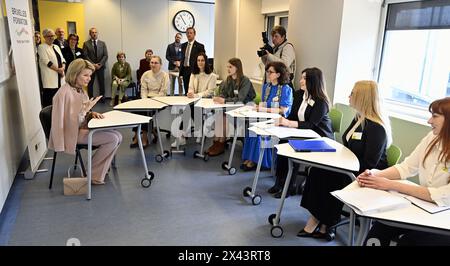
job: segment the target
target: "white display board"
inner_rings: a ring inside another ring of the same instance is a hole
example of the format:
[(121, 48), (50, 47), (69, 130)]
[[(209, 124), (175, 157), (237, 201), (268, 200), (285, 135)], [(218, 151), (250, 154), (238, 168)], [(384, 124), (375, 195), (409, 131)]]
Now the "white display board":
[(31, 171), (35, 173), (47, 150), (45, 136), (40, 123), (39, 114), (41, 107), (37, 69), (36, 68), (34, 42), (34, 32), (31, 22), (29, 0), (6, 0), (7, 15), (13, 56), (20, 98), (20, 101), (29, 155)]

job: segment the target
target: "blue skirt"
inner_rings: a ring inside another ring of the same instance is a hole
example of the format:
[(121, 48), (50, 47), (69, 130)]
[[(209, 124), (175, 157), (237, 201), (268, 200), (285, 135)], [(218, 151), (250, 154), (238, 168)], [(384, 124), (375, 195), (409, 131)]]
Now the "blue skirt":
[[(243, 151), (242, 152), (242, 159), (245, 160), (250, 160), (255, 163), (258, 163), (261, 141), (263, 141), (260, 136), (252, 137), (246, 136), (245, 138)], [(272, 160), (272, 149), (264, 149), (264, 153), (261, 167), (264, 168), (271, 168)], [(271, 140), (266, 140), (269, 141)]]

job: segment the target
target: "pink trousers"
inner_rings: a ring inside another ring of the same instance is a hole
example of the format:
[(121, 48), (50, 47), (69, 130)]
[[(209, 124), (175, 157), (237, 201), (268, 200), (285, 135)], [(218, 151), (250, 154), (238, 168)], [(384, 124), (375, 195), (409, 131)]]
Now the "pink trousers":
[[(95, 182), (100, 183), (104, 182), (105, 176), (109, 169), (113, 158), (117, 151), (119, 146), (122, 141), (122, 135), (118, 131), (114, 130), (106, 130), (104, 131), (99, 131), (94, 133), (92, 139), (92, 145), (100, 147), (94, 152), (92, 159), (92, 181)], [(88, 138), (89, 130), (85, 129), (80, 129), (78, 136), (78, 144), (88, 144)]]

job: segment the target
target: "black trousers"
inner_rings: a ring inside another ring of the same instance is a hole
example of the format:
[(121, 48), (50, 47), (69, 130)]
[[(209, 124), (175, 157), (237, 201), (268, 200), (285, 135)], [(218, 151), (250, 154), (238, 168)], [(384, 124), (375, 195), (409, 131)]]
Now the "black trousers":
[(379, 222), (375, 222), (372, 227), (367, 236), (364, 242), (364, 246), (387, 246), (391, 245), (391, 240), (393, 245), (404, 246), (450, 246), (450, 236), (411, 230), (390, 226), (384, 224)]
[(58, 89), (59, 88), (52, 89), (46, 88), (42, 90), (42, 106), (43, 108), (47, 106), (52, 105), (52, 100), (54, 95), (57, 93)]
[(308, 210), (313, 216), (328, 227), (335, 225), (340, 221), (343, 203), (330, 194), (332, 191), (344, 188), (346, 186), (351, 183), (351, 178), (344, 174), (334, 172), (318, 168), (312, 167), (309, 172), (309, 175), (307, 176), (302, 199), (301, 206)]
[(103, 67), (93, 72), (92, 76), (91, 74), (91, 79), (88, 85), (88, 92), (89, 98), (90, 98), (94, 97), (93, 92), (95, 79), (98, 78), (99, 86), (99, 95), (101, 95), (105, 96), (105, 78), (104, 73), (105, 67)]
[[(187, 95), (187, 93), (189, 89), (189, 85), (190, 77), (192, 72), (190, 67), (185, 67), (183, 70), (183, 79), (184, 95)], [(181, 92), (178, 93), (181, 95)]]

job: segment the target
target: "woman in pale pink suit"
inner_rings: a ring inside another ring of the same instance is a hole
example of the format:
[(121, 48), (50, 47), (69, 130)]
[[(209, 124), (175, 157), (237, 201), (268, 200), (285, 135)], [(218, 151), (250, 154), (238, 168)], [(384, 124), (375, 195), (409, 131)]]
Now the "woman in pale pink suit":
[[(98, 97), (94, 100), (89, 100), (88, 96), (82, 88), (88, 85), (91, 79), (91, 75), (95, 69), (93, 65), (88, 61), (83, 59), (76, 59), (69, 65), (66, 75), (66, 83), (58, 91), (53, 98), (52, 119), (52, 124), (49, 142), (49, 148), (59, 152), (65, 152), (71, 154), (75, 154), (75, 150), (76, 144), (87, 144), (89, 131), (87, 125), (89, 119), (102, 119), (103, 115), (99, 113), (90, 111), (101, 96)], [(112, 160), (122, 140), (122, 135), (116, 130), (97, 131), (93, 136), (92, 144), (99, 147), (93, 156), (92, 161), (92, 184), (104, 184), (105, 176), (110, 166)]]

